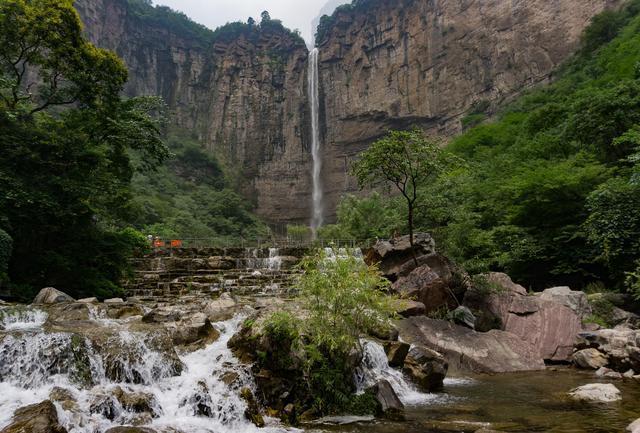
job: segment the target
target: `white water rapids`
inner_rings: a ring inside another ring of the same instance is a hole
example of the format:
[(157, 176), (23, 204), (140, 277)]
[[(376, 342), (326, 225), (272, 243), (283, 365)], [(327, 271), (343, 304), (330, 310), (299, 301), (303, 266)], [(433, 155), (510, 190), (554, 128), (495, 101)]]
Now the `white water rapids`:
[(313, 189), (312, 198), (312, 211), (311, 228), (315, 239), (317, 235), (317, 230), (324, 224), (323, 193), (321, 178), (322, 162), (321, 149), (319, 111), (320, 111), (319, 90), (319, 68), (318, 64), (319, 54), (318, 48), (313, 48), (309, 54), (308, 77), (308, 89), (311, 117), (312, 141), (311, 145), (313, 163), (312, 176)]

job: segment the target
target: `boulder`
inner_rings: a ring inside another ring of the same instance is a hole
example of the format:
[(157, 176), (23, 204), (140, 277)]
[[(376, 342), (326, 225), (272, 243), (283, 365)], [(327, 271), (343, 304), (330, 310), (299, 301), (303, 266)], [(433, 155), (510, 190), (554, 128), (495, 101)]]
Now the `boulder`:
[(112, 299), (107, 299), (103, 302), (106, 304), (123, 304), (124, 302), (125, 301), (121, 298), (110, 298)]
[(541, 299), (558, 303), (563, 305), (571, 309), (583, 320), (592, 314), (592, 309), (586, 294), (581, 291), (574, 291), (567, 287), (553, 287), (545, 290), (539, 295)]
[(394, 303), (394, 308), (399, 315), (403, 317), (409, 317), (425, 315), (426, 311), (425, 305), (423, 303), (415, 301), (403, 299), (400, 299)]
[(573, 356), (573, 361), (575, 365), (581, 368), (586, 369), (590, 369), (597, 370), (600, 368), (604, 367), (608, 364), (608, 360), (606, 356), (596, 349), (591, 348), (578, 351)]
[(77, 300), (78, 303), (89, 304), (95, 304), (99, 303), (98, 299), (95, 297), (91, 297), (89, 298), (85, 298)]
[(424, 317), (414, 317), (401, 320), (397, 324), (402, 340), (408, 343), (423, 346), (434, 350), (443, 355), (449, 366), (450, 370), (457, 372), (495, 373), (504, 372), (532, 371), (545, 369), (545, 365), (538, 351), (517, 335), (507, 332), (494, 330), (486, 333), (476, 332), (468, 328), (456, 325), (446, 321), (435, 320)]
[[(255, 398), (252, 392), (249, 388), (244, 388), (241, 392), (241, 396), (247, 404), (247, 408), (245, 410), (245, 417), (249, 420), (255, 425), (260, 428), (264, 427), (265, 423), (263, 417), (260, 412), (259, 407)], [(294, 416), (293, 410), (290, 415)]]
[(429, 234), (423, 233), (416, 233), (414, 236), (414, 246), (412, 250), (410, 240), (408, 235), (385, 241), (379, 241), (369, 250), (365, 253), (365, 261), (369, 264), (379, 264), (382, 273), (394, 282), (399, 276), (400, 268), (409, 261), (413, 261), (414, 257), (418, 257), (435, 253), (435, 241)]
[(222, 293), (218, 299), (207, 303), (204, 308), (204, 312), (212, 322), (216, 322), (229, 319), (234, 315), (237, 302), (230, 293)]
[(143, 316), (142, 321), (146, 323), (161, 323), (174, 322), (179, 321), (182, 316), (182, 312), (176, 309), (169, 307), (164, 308), (157, 308), (149, 312)]
[(524, 341), (536, 349), (544, 360), (556, 362), (566, 362), (570, 361), (574, 346), (582, 329), (582, 322), (580, 317), (571, 309), (560, 303), (543, 299), (538, 296), (529, 296), (524, 288), (516, 284), (505, 274), (492, 273), (487, 276), (487, 281), (495, 287), (492, 291), (480, 290), (475, 288), (467, 292), (463, 304), (479, 316), (477, 324), (477, 330), (486, 331), (486, 323), (493, 323), (501, 330), (517, 335)]
[(433, 350), (423, 347), (413, 347), (409, 352), (405, 360), (403, 370), (423, 391), (428, 392), (436, 391), (442, 389), (444, 380), (448, 370), (448, 364), (443, 356), (439, 353)]
[(59, 424), (56, 408), (51, 401), (47, 400), (40, 403), (24, 407), (17, 410), (14, 414), (11, 423), (0, 431), (0, 433), (67, 433), (67, 430)]
[(571, 390), (569, 394), (572, 398), (578, 401), (607, 403), (621, 400), (620, 390), (611, 384), (588, 384)]
[(406, 343), (394, 341), (395, 342), (386, 342), (384, 345), (385, 353), (387, 354), (389, 365), (392, 367), (403, 367), (405, 359), (410, 349), (410, 345)]
[(148, 413), (155, 417), (159, 416), (160, 414), (155, 412), (155, 409), (158, 405), (153, 394), (138, 392), (131, 392), (125, 391), (120, 387), (116, 387), (113, 391), (114, 396), (124, 409), (130, 412), (139, 413)]
[(207, 316), (203, 313), (196, 313), (185, 319), (168, 325), (167, 326), (171, 333), (174, 345), (179, 346), (193, 346), (194, 349), (200, 348), (216, 341), (220, 337), (220, 333), (212, 325)]
[(405, 299), (411, 299), (422, 303), (425, 307), (427, 312), (435, 311), (444, 307), (453, 307), (458, 303), (452, 294), (449, 285), (449, 280), (442, 277), (427, 265), (423, 265), (416, 268), (412, 271), (407, 276), (401, 277), (393, 283), (392, 290)]
[(398, 397), (390, 383), (386, 380), (379, 380), (370, 390), (375, 397), (380, 406), (381, 412), (386, 416), (394, 418), (401, 416), (404, 409), (404, 406)]
[(627, 427), (626, 431), (632, 433), (640, 433), (640, 419), (638, 419), (632, 423)]
[(613, 329), (603, 329), (591, 332), (581, 332), (580, 339), (576, 345), (579, 350), (588, 348), (592, 348), (596, 349), (608, 357), (608, 366), (615, 371), (623, 373), (631, 369), (635, 371), (640, 371), (640, 330), (635, 330), (624, 327), (617, 327)]
[(50, 304), (65, 303), (74, 302), (74, 299), (68, 295), (52, 287), (43, 288), (33, 300), (33, 304)]
[(448, 313), (448, 319), (459, 325), (467, 327), (471, 329), (475, 329), (476, 318), (470, 309), (464, 306), (460, 306)]
[(200, 381), (195, 392), (183, 401), (182, 405), (187, 405), (192, 407), (196, 416), (208, 417), (212, 417), (214, 412), (214, 405), (207, 385), (204, 381)]

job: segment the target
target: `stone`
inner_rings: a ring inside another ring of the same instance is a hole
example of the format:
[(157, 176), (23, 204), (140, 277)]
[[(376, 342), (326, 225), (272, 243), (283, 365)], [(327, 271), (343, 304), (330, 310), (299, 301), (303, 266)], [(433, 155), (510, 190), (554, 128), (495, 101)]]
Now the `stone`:
[(123, 304), (124, 302), (125, 301), (121, 298), (114, 298), (110, 299), (106, 299), (104, 302), (106, 304)]
[(238, 381), (240, 377), (239, 374), (233, 371), (228, 371), (224, 373), (221, 375), (220, 380), (228, 386), (230, 386)]
[[(249, 388), (244, 388), (241, 392), (241, 396), (245, 401), (247, 403), (247, 407), (245, 411), (245, 417), (255, 425), (260, 428), (264, 427), (265, 423), (256, 400), (252, 392)], [(290, 410), (291, 414), (293, 414), (293, 410)]]
[(132, 317), (143, 316), (144, 314), (144, 310), (141, 305), (126, 303), (113, 303), (111, 304), (106, 304), (108, 307), (106, 311), (107, 316), (112, 319), (124, 319)]
[(395, 368), (402, 367), (404, 364), (405, 359), (410, 349), (410, 345), (406, 343), (402, 342), (386, 342), (384, 345), (385, 353), (387, 354), (388, 360), (390, 366)]
[(174, 322), (179, 321), (182, 316), (181, 312), (175, 309), (168, 307), (170, 308), (157, 308), (151, 311), (143, 316), (142, 321), (146, 323), (161, 323)]
[(423, 265), (416, 268), (408, 275), (400, 278), (392, 284), (392, 290), (402, 298), (410, 299), (422, 303), (425, 307), (426, 312), (430, 312), (438, 310), (442, 308), (456, 305), (456, 301), (450, 292), (449, 283), (447, 279), (443, 278), (427, 265)]
[(385, 416), (393, 418), (400, 417), (405, 407), (398, 397), (390, 383), (386, 380), (380, 380), (370, 389), (380, 406), (381, 411)]
[(629, 370), (623, 374), (623, 378), (627, 379), (631, 379), (634, 378), (635, 374), (634, 370)]
[(365, 261), (369, 264), (378, 264), (382, 274), (394, 281), (398, 279), (400, 270), (408, 261), (414, 261), (414, 257), (418, 257), (424, 255), (435, 254), (435, 242), (429, 233), (416, 233), (414, 236), (414, 245), (412, 250), (409, 235), (399, 237), (386, 241), (379, 241), (369, 250), (365, 253)]
[(476, 318), (470, 309), (464, 306), (460, 306), (448, 313), (448, 319), (459, 325), (467, 327), (471, 329), (475, 329)]
[(405, 360), (403, 370), (424, 392), (431, 392), (439, 390), (443, 388), (443, 383), (448, 370), (448, 364), (443, 356), (439, 353), (425, 347), (413, 347), (409, 352)]
[(571, 390), (569, 394), (572, 398), (578, 401), (591, 402), (608, 403), (621, 400), (621, 394), (618, 388), (611, 384), (588, 384)]
[(207, 303), (204, 308), (204, 312), (213, 323), (231, 318), (235, 313), (235, 308), (237, 307), (237, 303), (231, 294), (226, 292), (221, 294), (217, 300), (214, 300)]
[(156, 413), (154, 408), (159, 406), (158, 405), (153, 394), (138, 392), (125, 391), (120, 387), (116, 387), (112, 392), (117, 401), (129, 412), (142, 413), (148, 413), (155, 417), (159, 416), (161, 414)]
[(51, 401), (47, 400), (40, 403), (24, 407), (17, 410), (14, 414), (10, 424), (2, 429), (0, 433), (67, 433), (67, 430), (59, 424), (56, 408)]
[(394, 303), (394, 308), (399, 315), (403, 317), (408, 317), (425, 315), (426, 311), (426, 307), (423, 303), (410, 300), (400, 299)]
[(95, 395), (92, 399), (89, 406), (89, 410), (91, 414), (99, 415), (109, 420), (113, 421), (117, 416), (119, 411), (117, 406), (117, 402), (114, 396), (103, 394)]
[(207, 316), (203, 313), (196, 313), (167, 327), (171, 333), (174, 345), (179, 346), (190, 346), (194, 349), (200, 348), (210, 344), (218, 340), (220, 334), (218, 330), (214, 328)]
[(85, 298), (77, 300), (76, 302), (86, 304), (95, 304), (99, 303), (99, 301), (96, 297), (92, 297), (90, 298)]
[(74, 299), (68, 295), (52, 287), (43, 288), (33, 300), (33, 304), (48, 304), (67, 303), (74, 302)]
[(517, 335), (503, 331), (493, 330), (486, 333), (476, 332), (468, 328), (456, 325), (446, 321), (436, 320), (425, 317), (413, 317), (399, 321), (396, 325), (399, 330), (402, 341), (432, 349), (443, 355), (449, 366), (449, 371), (464, 373), (494, 373), (545, 370), (544, 362), (538, 351)]
[(626, 431), (630, 433), (640, 433), (640, 419), (638, 419), (632, 423), (627, 427)]
[(602, 367), (604, 367), (608, 364), (608, 360), (606, 356), (596, 349), (585, 349), (577, 352), (573, 354), (573, 361), (575, 365), (581, 368), (586, 369), (590, 369), (597, 370)]
[(574, 291), (567, 287), (553, 287), (545, 290), (539, 295), (541, 299), (554, 302), (559, 303), (571, 309), (583, 320), (592, 314), (592, 309), (586, 294), (581, 291)]
[(498, 329), (517, 335), (524, 341), (536, 349), (544, 360), (555, 362), (570, 362), (579, 335), (582, 331), (582, 320), (573, 310), (560, 303), (553, 301), (545, 300), (538, 296), (529, 296), (524, 288), (516, 284), (505, 274), (494, 273), (487, 276), (487, 281), (497, 288), (489, 292), (484, 292), (474, 288), (466, 293), (463, 304), (474, 312), (478, 316), (477, 329), (483, 331), (487, 330), (485, 326), (487, 322), (494, 323)]
[(195, 408), (195, 415), (198, 416), (208, 417), (212, 417), (214, 412), (213, 405), (213, 401), (210, 394), (209, 389), (207, 385), (204, 381), (199, 381), (196, 392), (192, 394), (189, 398), (184, 401), (183, 404), (188, 405)]
[(576, 345), (577, 349), (590, 348), (595, 348), (607, 356), (609, 362), (608, 365), (611, 369), (617, 372), (626, 372), (631, 369), (635, 371), (640, 371), (640, 330), (635, 330), (621, 326), (613, 329), (605, 329), (589, 332), (584, 332), (580, 333), (580, 339)]

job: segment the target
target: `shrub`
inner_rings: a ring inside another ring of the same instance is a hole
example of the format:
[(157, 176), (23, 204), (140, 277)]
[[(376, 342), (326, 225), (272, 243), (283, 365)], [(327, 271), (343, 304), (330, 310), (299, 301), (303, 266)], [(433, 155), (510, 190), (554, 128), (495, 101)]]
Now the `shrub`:
[(4, 230), (0, 229), (0, 283), (7, 279), (8, 266), (10, 258), (11, 258), (13, 242), (12, 239)]

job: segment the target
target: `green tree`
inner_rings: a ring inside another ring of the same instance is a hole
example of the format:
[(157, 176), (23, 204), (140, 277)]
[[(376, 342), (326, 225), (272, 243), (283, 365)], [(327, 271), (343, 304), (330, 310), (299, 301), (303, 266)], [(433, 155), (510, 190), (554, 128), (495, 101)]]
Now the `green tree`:
[[(8, 0), (0, 3), (0, 128), (0, 185), (0, 220), (15, 242), (9, 269), (11, 281), (21, 287), (29, 286), (36, 289), (44, 285), (54, 285), (75, 295), (94, 295), (107, 296), (117, 291), (117, 282), (127, 267), (127, 261), (132, 249), (141, 245), (139, 236), (125, 229), (131, 195), (130, 182), (135, 170), (153, 168), (169, 155), (160, 137), (162, 104), (155, 98), (122, 100), (120, 94), (128, 74), (121, 60), (111, 52), (93, 47), (83, 35), (80, 20), (70, 0)], [(141, 163), (135, 166), (130, 159), (134, 153)], [(28, 292), (17, 294), (28, 298)]]
[(357, 179), (360, 186), (364, 188), (373, 188), (383, 185), (395, 187), (405, 200), (407, 207), (407, 224), (412, 248), (414, 241), (414, 219), (416, 208), (422, 199), (419, 188), (429, 182), (434, 181), (441, 175), (452, 168), (456, 158), (441, 149), (439, 143), (426, 138), (421, 130), (415, 129), (408, 131), (390, 131), (387, 136), (377, 141), (361, 154), (360, 159), (353, 165), (353, 173)]

